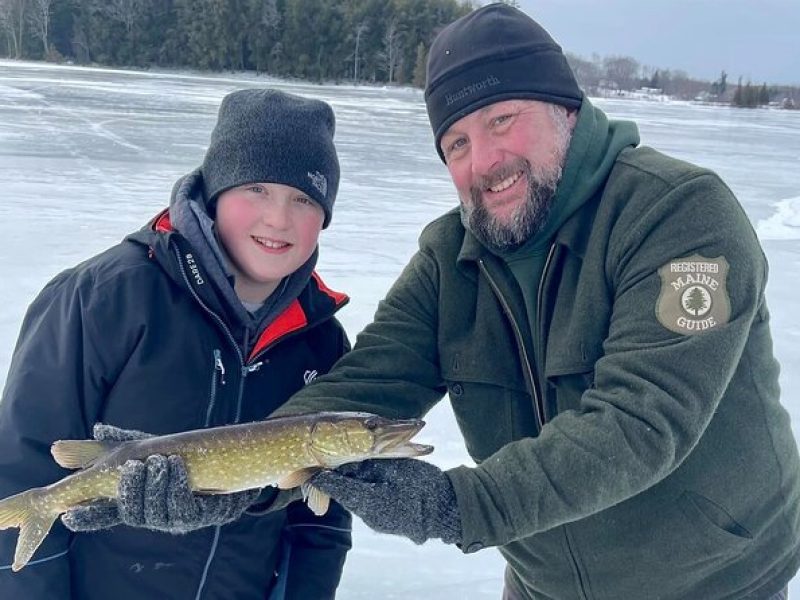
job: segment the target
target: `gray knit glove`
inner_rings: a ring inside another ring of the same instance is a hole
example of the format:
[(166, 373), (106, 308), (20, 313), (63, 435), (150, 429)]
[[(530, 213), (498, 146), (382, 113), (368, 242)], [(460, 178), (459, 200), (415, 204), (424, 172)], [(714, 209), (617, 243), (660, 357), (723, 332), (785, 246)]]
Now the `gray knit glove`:
[[(221, 525), (237, 519), (256, 499), (260, 493), (258, 489), (229, 494), (216, 494), (212, 495), (194, 494), (189, 486), (188, 475), (183, 459), (179, 456), (151, 455), (145, 461), (129, 460), (121, 468), (121, 475), (117, 500), (102, 500), (66, 511), (61, 520), (71, 531), (93, 531), (121, 524), (172, 533), (184, 533), (208, 526)], [(93, 432), (94, 438), (99, 441), (126, 441), (144, 439), (152, 436), (143, 432), (122, 429), (104, 424), (95, 424)]]
[(360, 518), (375, 531), (405, 536), (419, 545), (432, 538), (440, 538), (446, 543), (458, 543), (461, 539), (461, 523), (455, 492), (446, 474), (437, 467), (421, 460), (402, 458), (398, 459), (376, 459), (345, 465), (335, 470), (321, 472), (310, 481), (312, 485), (329, 495)]

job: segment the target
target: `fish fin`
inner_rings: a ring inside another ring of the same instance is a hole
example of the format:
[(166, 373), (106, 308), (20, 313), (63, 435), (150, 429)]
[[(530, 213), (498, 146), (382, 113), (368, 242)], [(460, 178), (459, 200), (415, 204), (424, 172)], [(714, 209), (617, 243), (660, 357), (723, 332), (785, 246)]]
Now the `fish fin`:
[(43, 491), (39, 488), (35, 488), (0, 501), (0, 529), (6, 529), (12, 527), (20, 527), (12, 568), (12, 571), (17, 572), (27, 564), (49, 531), (53, 523), (60, 513), (43, 513), (37, 510), (37, 506), (32, 500)]
[(112, 442), (89, 440), (58, 440), (51, 445), (51, 453), (57, 464), (65, 468), (72, 469), (78, 469), (85, 468), (95, 462), (101, 457), (120, 445), (121, 442)]
[(306, 500), (308, 506), (316, 516), (323, 516), (328, 510), (330, 502), (330, 496), (312, 485), (308, 483), (304, 483), (301, 487), (304, 499)]
[(291, 489), (302, 485), (321, 470), (319, 467), (307, 467), (293, 472), (286, 475), (277, 481), (277, 487), (280, 489)]
[(0, 501), (0, 530), (7, 529), (13, 527), (20, 527), (20, 525), (26, 517), (31, 493), (28, 491), (11, 496)]

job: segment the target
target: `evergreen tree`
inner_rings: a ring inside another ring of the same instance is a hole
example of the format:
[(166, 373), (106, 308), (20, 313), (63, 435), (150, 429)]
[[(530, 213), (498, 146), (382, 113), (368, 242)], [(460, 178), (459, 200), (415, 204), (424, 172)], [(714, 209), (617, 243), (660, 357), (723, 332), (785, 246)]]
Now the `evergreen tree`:
[(718, 98), (724, 96), (727, 89), (727, 73), (723, 70), (721, 73), (720, 78), (712, 83), (711, 88), (711, 93)]
[[(51, 44), (60, 55), (82, 63), (146, 66), (155, 65), (183, 66), (201, 69), (252, 69), (281, 76), (301, 77), (319, 81), (357, 78), (362, 81), (407, 83), (415, 77), (418, 45), (428, 48), (439, 28), (472, 10), (463, 0), (237, 0), (0, 0), (0, 56), (46, 58)], [(24, 16), (38, 6), (42, 18)]]
[(693, 287), (684, 301), (684, 308), (695, 316), (698, 316), (700, 312), (707, 308), (706, 298), (702, 290), (698, 287)]
[(277, 4), (277, 0), (250, 0), (248, 11), (251, 17), (247, 34), (250, 52), (249, 65), (258, 72), (266, 72), (280, 67), (275, 64), (276, 60), (274, 53), (276, 45), (280, 44), (280, 29), (282, 21), (282, 16)]
[(657, 68), (649, 82), (649, 87), (655, 89), (660, 89), (661, 87), (659, 70)]
[(758, 103), (760, 105), (768, 105), (770, 101), (770, 95), (768, 91), (766, 83), (764, 83), (761, 88), (759, 92)]

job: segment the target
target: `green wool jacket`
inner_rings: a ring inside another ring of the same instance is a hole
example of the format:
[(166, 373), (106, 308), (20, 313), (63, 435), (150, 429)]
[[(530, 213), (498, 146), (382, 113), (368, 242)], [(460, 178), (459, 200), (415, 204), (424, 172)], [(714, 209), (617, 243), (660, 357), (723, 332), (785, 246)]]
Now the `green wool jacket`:
[[(570, 150), (565, 176), (579, 159), (609, 165), (573, 189), (585, 199), (554, 235), (538, 293), (538, 323), (529, 324), (523, 295), (504, 261), (483, 248), (463, 227), (455, 210), (425, 228), (417, 251), (351, 350), (329, 373), (295, 395), (281, 411), (364, 410), (392, 417), (421, 417), (447, 392), (469, 452), (478, 466), (449, 469), (462, 519), (462, 551), (497, 546), (508, 562), (510, 583), (520, 597), (563, 600), (720, 599), (765, 599), (785, 586), (800, 565), (800, 461), (787, 414), (779, 402), (778, 365), (774, 357), (764, 293), (768, 264), (748, 219), (727, 186), (713, 173), (643, 147), (618, 148), (608, 143), (609, 123), (603, 113), (585, 101)], [(533, 363), (534, 335), (544, 359)], [(613, 148), (614, 161), (594, 160)]]

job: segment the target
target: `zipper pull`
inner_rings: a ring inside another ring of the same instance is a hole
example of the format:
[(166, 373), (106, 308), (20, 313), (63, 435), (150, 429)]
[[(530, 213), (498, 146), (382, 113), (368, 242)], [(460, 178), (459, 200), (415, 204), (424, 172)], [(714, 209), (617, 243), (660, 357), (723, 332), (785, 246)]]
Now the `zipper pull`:
[(225, 368), (221, 358), (221, 351), (215, 348), (214, 353), (214, 362), (215, 370), (220, 371), (220, 383), (225, 386)]
[(242, 368), (242, 374), (244, 378), (249, 374), (258, 371), (263, 364), (264, 361), (260, 361), (251, 365), (244, 365)]

